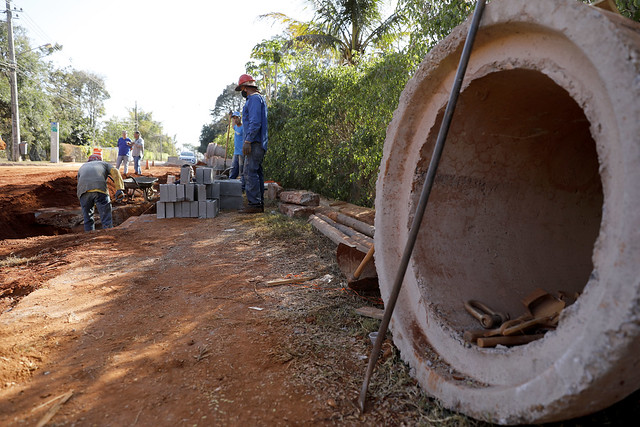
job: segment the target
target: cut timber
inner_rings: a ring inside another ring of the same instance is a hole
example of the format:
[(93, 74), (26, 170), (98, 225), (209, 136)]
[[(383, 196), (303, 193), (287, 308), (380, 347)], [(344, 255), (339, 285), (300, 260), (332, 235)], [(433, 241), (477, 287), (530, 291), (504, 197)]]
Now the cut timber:
[(355, 310), (356, 313), (362, 316), (378, 319), (378, 320), (382, 320), (384, 314), (384, 310), (378, 308), (366, 306), (362, 307)]
[(512, 346), (526, 344), (539, 339), (545, 335), (543, 334), (536, 334), (534, 335), (506, 336), (484, 337), (477, 338), (477, 343), (478, 347), (484, 348), (491, 347), (496, 347), (497, 345)]
[(374, 223), (375, 217), (375, 210), (370, 208), (363, 207), (341, 201), (334, 201), (328, 204), (332, 209), (349, 216), (371, 225), (375, 224)]
[(321, 213), (317, 213), (316, 216), (320, 219), (339, 231), (343, 234), (347, 236), (346, 241), (352, 243), (351, 246), (354, 246), (366, 254), (369, 250), (373, 244), (373, 240), (370, 238), (354, 230), (349, 227), (337, 223), (331, 219)]
[(369, 237), (374, 238), (375, 228), (374, 226), (359, 220), (347, 215), (334, 211), (326, 210), (322, 212), (328, 217), (337, 222), (347, 226)]
[(303, 206), (295, 204), (285, 203), (279, 203), (279, 209), (280, 213), (292, 218), (307, 218), (314, 213), (316, 207), (308, 206)]
[(282, 191), (279, 195), (279, 197), (282, 202), (295, 204), (305, 206), (319, 206), (320, 198), (318, 194), (306, 191)]
[(61, 396), (59, 401), (51, 407), (43, 417), (37, 424), (36, 427), (44, 427), (55, 415), (60, 409), (72, 396), (74, 391), (70, 389), (70, 391)]
[(295, 277), (279, 279), (271, 280), (266, 282), (264, 286), (276, 286), (288, 284), (301, 283), (315, 278), (315, 276), (298, 276), (300, 277)]
[(309, 221), (316, 229), (335, 243), (338, 244), (342, 243), (349, 246), (355, 246), (348, 240), (348, 236), (337, 229), (316, 215), (310, 215)]

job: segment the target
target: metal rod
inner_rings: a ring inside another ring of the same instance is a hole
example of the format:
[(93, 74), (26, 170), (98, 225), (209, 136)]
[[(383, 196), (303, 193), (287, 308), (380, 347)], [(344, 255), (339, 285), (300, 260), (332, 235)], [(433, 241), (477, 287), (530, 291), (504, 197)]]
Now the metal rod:
[(479, 26), (486, 0), (478, 0), (465, 43), (449, 99), (430, 163), (404, 251), (391, 293), (387, 302), (377, 337), (370, 356), (368, 365), (358, 401), (360, 412), (364, 414), (366, 397), (370, 380), (373, 373), (390, 320), (397, 301), (422, 221), (446, 139), (457, 102), (473, 45)]

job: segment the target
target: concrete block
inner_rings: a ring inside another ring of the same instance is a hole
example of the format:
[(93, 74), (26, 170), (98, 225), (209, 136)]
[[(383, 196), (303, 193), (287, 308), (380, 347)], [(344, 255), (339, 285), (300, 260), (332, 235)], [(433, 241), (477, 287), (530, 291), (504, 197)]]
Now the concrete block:
[(214, 218), (218, 216), (219, 212), (219, 201), (216, 199), (212, 200), (207, 200), (206, 205), (207, 203), (206, 216), (208, 218)]
[(169, 192), (168, 188), (168, 184), (161, 184), (159, 185), (160, 195), (159, 200), (162, 202), (167, 202), (168, 200)]
[(213, 183), (214, 177), (214, 172), (213, 168), (201, 168), (203, 176), (202, 177), (202, 183), (206, 184), (210, 184)]
[(176, 177), (173, 175), (167, 175), (167, 184), (174, 184), (176, 180)]
[(174, 217), (177, 218), (181, 218), (183, 217), (182, 208), (182, 202), (175, 202), (174, 204), (173, 202), (174, 208)]
[(279, 198), (282, 202), (295, 204), (305, 206), (319, 206), (319, 195), (308, 191), (300, 190), (302, 191), (283, 191), (279, 193)]
[(220, 210), (237, 210), (243, 207), (243, 196), (220, 196)]
[(175, 202), (177, 193), (176, 192), (176, 185), (174, 184), (168, 184), (167, 188), (168, 194), (166, 202)]
[(205, 201), (198, 201), (199, 209), (198, 218), (202, 218), (203, 219), (207, 217), (207, 202)]
[(165, 218), (174, 218), (175, 216), (174, 203), (168, 202), (169, 203), (165, 203)]
[(190, 218), (191, 216), (191, 202), (187, 201), (183, 201), (182, 203), (181, 201), (182, 207), (182, 217), (185, 218)]
[(190, 183), (185, 185), (185, 199), (183, 200), (191, 202), (195, 200), (195, 184)]
[(190, 165), (184, 165), (181, 167), (180, 178), (180, 183), (184, 184), (191, 183), (192, 169)]
[(196, 184), (196, 200), (199, 201), (206, 201), (207, 197), (206, 196), (206, 185), (204, 184)]
[(220, 197), (220, 182), (216, 181), (210, 184), (206, 184), (206, 198), (209, 199), (219, 199)]
[(279, 211), (283, 214), (289, 217), (294, 218), (307, 218), (311, 215), (315, 213), (315, 207), (309, 206), (304, 206), (293, 204), (283, 203), (279, 203)]
[(159, 219), (163, 219), (166, 217), (165, 214), (165, 202), (157, 202), (156, 205), (156, 217)]
[(198, 218), (199, 214), (199, 202), (197, 201), (188, 202), (190, 203), (190, 217), (193, 218)]
[(240, 180), (217, 180), (220, 184), (220, 196), (242, 196), (242, 185)]
[(179, 184), (177, 185), (176, 186), (176, 202), (181, 202), (185, 200), (185, 185), (183, 184)]
[(197, 168), (195, 171), (195, 182), (198, 184), (204, 184), (203, 173), (203, 168)]

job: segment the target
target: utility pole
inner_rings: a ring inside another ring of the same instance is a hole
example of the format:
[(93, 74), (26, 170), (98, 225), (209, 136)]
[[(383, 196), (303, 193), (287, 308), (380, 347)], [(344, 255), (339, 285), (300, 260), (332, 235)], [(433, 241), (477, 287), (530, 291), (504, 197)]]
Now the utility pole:
[(9, 68), (9, 72), (11, 96), (12, 130), (12, 161), (20, 161), (19, 147), (20, 139), (19, 111), (18, 102), (17, 79), (17, 64), (15, 58), (14, 44), (12, 22), (12, 17), (10, 0), (6, 0), (7, 25), (8, 31)]

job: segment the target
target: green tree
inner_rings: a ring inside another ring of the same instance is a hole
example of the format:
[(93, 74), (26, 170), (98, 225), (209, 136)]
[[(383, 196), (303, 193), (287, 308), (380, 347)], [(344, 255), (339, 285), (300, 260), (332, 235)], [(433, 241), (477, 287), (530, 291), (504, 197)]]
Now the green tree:
[(215, 105), (211, 112), (213, 119), (211, 123), (203, 125), (200, 136), (198, 151), (205, 154), (208, 145), (221, 135), (225, 135), (228, 131), (229, 121), (230, 118), (229, 113), (235, 111), (242, 111), (243, 101), (239, 93), (235, 91), (236, 83), (232, 83), (227, 86), (217, 98)]
[(370, 47), (385, 48), (401, 35), (400, 25), (404, 20), (404, 15), (400, 13), (394, 13), (383, 19), (381, 13), (382, 0), (307, 0), (315, 12), (312, 20), (307, 22), (298, 21), (281, 13), (273, 12), (263, 16), (287, 24), (291, 42), (310, 45), (322, 52), (332, 52), (337, 55), (341, 63), (347, 65), (353, 65), (357, 64)]

